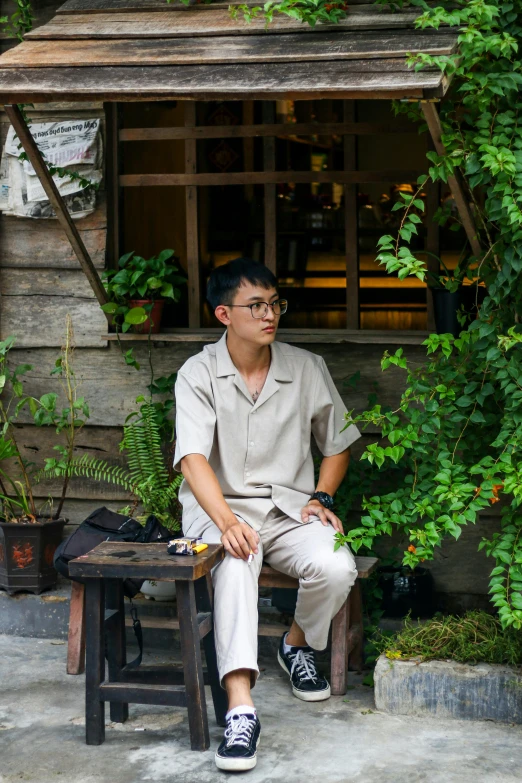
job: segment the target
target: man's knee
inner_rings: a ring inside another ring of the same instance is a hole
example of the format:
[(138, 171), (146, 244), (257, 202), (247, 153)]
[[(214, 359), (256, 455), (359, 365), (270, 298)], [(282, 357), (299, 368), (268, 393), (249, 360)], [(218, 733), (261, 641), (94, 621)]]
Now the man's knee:
[(340, 549), (336, 551), (321, 551), (315, 554), (314, 558), (309, 564), (305, 571), (304, 577), (305, 581), (317, 581), (322, 583), (331, 590), (335, 592), (346, 592), (346, 595), (357, 578), (357, 573), (353, 558), (348, 550)]
[(212, 574), (214, 585), (221, 584), (226, 585), (227, 590), (236, 590), (241, 591), (246, 585), (255, 584), (257, 590), (258, 573), (254, 564), (249, 565), (243, 560), (226, 553), (224, 559), (218, 566), (214, 568)]

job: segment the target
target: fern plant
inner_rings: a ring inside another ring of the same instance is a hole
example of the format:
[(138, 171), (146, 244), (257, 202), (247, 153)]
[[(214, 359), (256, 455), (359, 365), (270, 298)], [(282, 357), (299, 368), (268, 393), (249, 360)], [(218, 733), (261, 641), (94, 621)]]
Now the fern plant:
[(163, 524), (171, 530), (179, 529), (179, 515), (177, 511), (177, 493), (182, 480), (180, 473), (171, 481), (162, 450), (160, 430), (154, 405), (138, 396), (137, 402), (143, 402), (139, 413), (133, 413), (127, 418), (119, 450), (125, 453), (127, 460), (127, 467), (110, 465), (105, 461), (87, 455), (70, 460), (68, 464), (63, 460), (55, 458), (47, 459), (44, 470), (36, 477), (40, 480), (66, 476), (87, 478), (116, 485), (129, 492), (134, 496), (134, 503), (124, 510), (131, 516), (140, 504), (144, 513), (135, 517), (143, 523), (149, 515), (153, 514)]

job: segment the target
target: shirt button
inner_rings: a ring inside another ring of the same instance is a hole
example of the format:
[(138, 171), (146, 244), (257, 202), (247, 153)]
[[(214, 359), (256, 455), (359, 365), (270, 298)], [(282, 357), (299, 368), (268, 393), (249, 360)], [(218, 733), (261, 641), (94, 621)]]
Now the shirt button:
[(248, 472), (245, 474), (249, 477), (252, 475), (250, 474), (252, 473)]
[(250, 441), (250, 446), (254, 446), (255, 445), (253, 441)]

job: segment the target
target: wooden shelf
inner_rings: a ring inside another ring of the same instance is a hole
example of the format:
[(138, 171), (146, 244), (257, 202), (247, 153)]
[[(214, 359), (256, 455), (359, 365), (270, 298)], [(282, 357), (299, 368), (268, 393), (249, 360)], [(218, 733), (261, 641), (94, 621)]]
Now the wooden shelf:
[[(325, 329), (280, 329), (277, 336), (282, 342), (323, 344), (336, 343), (399, 345), (404, 344), (420, 345), (430, 334), (426, 331), (400, 331)], [(216, 342), (223, 333), (223, 329), (178, 329), (157, 334), (150, 335), (151, 341), (159, 343), (166, 342), (200, 342), (205, 343)], [(145, 342), (149, 339), (149, 335), (125, 333), (119, 336), (121, 341)], [(112, 341), (119, 339), (115, 333), (101, 335), (102, 339)]]

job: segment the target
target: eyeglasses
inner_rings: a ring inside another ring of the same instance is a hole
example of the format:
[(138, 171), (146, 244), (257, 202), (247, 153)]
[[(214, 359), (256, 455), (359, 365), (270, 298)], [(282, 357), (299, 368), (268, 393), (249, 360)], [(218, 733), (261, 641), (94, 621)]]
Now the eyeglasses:
[(268, 307), (272, 307), (274, 314), (278, 316), (286, 313), (288, 305), (287, 299), (279, 299), (271, 303), (263, 302), (257, 302), (247, 305), (227, 305), (230, 307), (248, 307), (251, 311), (252, 317), (256, 319), (262, 319), (268, 314)]

